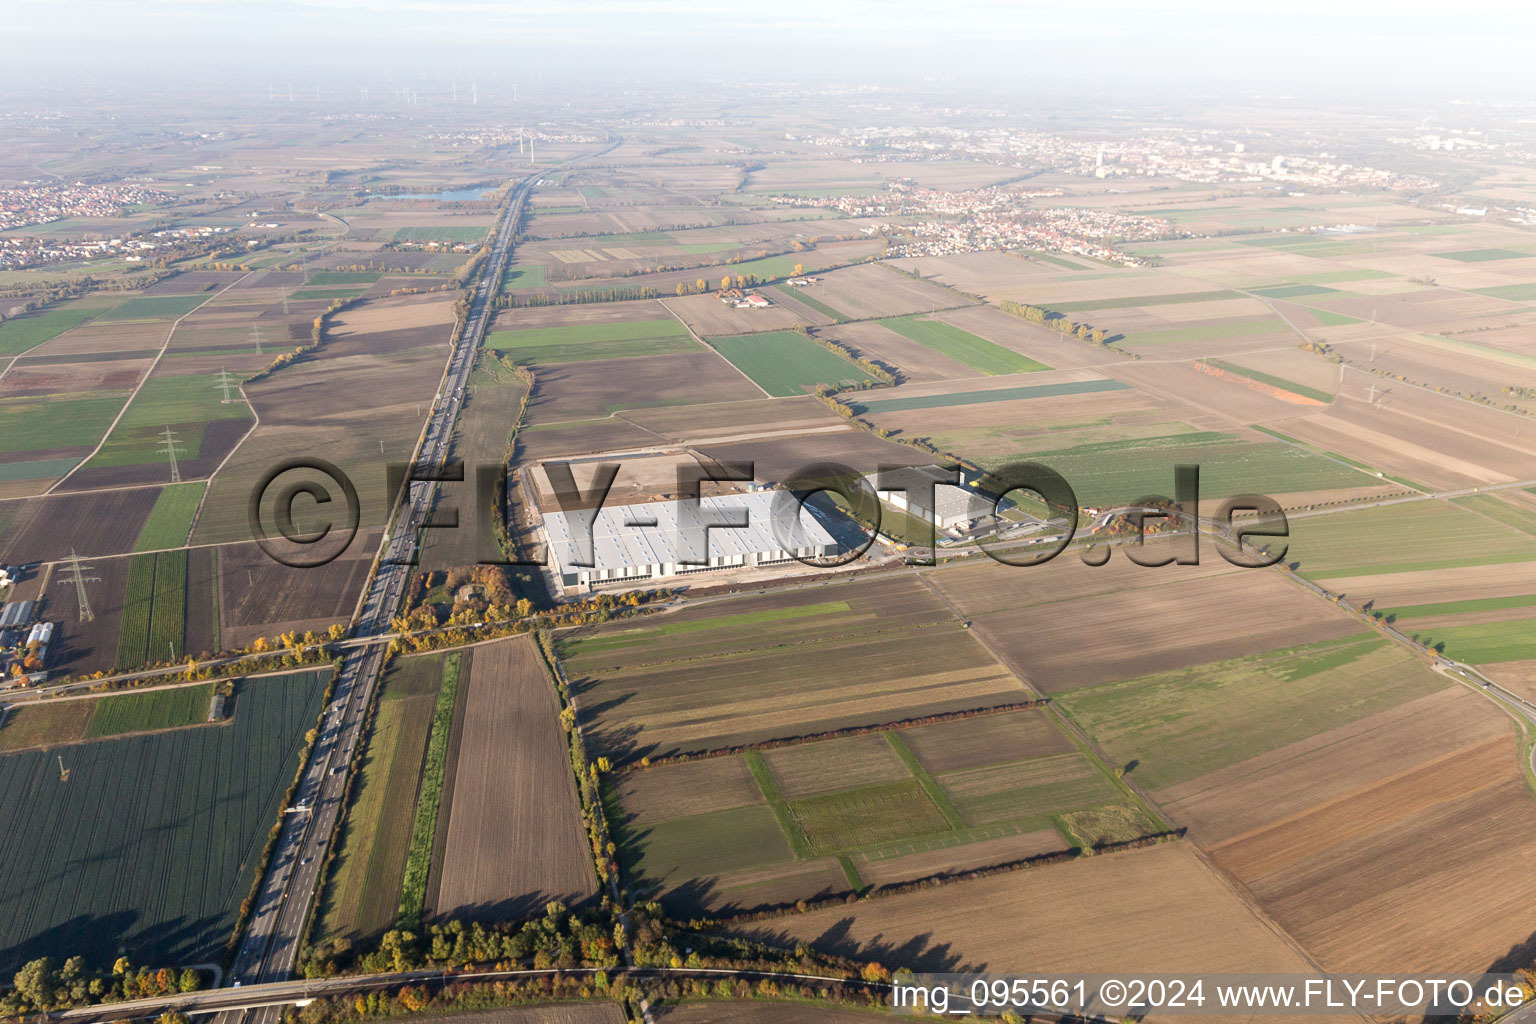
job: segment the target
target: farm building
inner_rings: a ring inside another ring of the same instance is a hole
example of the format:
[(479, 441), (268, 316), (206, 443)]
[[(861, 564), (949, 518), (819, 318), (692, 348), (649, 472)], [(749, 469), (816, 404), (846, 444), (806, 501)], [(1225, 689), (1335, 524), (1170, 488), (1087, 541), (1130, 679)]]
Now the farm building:
[[(560, 585), (567, 589), (585, 589), (617, 583), (759, 567), (789, 562), (798, 557), (813, 557), (838, 553), (835, 539), (808, 511), (801, 514), (795, 501), (784, 502), (779, 492), (765, 490), (703, 497), (695, 502), (659, 501), (543, 514), (543, 525)], [(579, 565), (589, 529), (592, 542), (590, 566)], [(747, 521), (744, 527), (705, 525), (728, 517)]]
[(7, 628), (27, 625), (31, 623), (35, 609), (35, 602), (30, 600), (8, 602), (0, 607), (0, 628)]
[(994, 499), (960, 485), (946, 483), (946, 477), (938, 471), (914, 467), (886, 472), (866, 478), (868, 485), (877, 491), (881, 501), (893, 509), (933, 524), (940, 529), (946, 530), (965, 527), (994, 512)]

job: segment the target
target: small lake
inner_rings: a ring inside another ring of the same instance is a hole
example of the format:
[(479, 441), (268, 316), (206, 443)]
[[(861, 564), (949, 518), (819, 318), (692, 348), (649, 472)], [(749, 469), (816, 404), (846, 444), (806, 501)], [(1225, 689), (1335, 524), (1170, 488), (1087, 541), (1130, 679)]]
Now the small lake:
[(435, 192), (413, 193), (387, 193), (371, 194), (369, 198), (392, 200), (415, 200), (419, 199), (454, 202), (479, 200), (487, 194), (496, 191), (496, 186), (477, 186), (468, 188)]

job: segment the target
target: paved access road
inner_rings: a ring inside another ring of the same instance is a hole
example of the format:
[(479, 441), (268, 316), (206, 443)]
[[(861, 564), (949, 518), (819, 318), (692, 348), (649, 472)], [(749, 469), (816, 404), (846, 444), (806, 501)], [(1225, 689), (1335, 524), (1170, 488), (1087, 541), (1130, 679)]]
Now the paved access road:
[[(328, 846), (343, 806), (349, 766), (362, 735), (365, 716), (384, 663), (383, 646), (375, 645), (351, 649), (345, 656), (309, 761), (281, 829), (228, 980), (242, 986), (286, 980), (294, 965), (310, 910), (319, 889)], [(453, 350), (416, 459), (416, 476), (429, 477), (446, 459), (458, 410), (490, 317), (490, 306), (506, 266), (529, 182), (515, 186), (493, 242), (492, 251), (476, 285), (463, 329)], [(436, 485), (427, 480), (412, 482), (386, 533), (376, 571), (368, 584), (354, 633), (369, 637), (387, 632), (411, 572), (419, 530), (431, 508)], [(259, 1019), (276, 1015), (264, 1010)]]

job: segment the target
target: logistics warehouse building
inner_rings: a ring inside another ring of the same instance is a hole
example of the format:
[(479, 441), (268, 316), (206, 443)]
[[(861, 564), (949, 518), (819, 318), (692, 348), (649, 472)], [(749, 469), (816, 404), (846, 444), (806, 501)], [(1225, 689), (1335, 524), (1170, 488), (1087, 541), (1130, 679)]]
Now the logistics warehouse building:
[[(559, 582), (566, 589), (582, 589), (634, 581), (766, 566), (837, 553), (840, 549), (829, 532), (787, 492), (762, 490), (702, 497), (697, 501), (659, 501), (571, 511), (546, 511), (541, 519)], [(743, 526), (718, 525), (745, 521)]]

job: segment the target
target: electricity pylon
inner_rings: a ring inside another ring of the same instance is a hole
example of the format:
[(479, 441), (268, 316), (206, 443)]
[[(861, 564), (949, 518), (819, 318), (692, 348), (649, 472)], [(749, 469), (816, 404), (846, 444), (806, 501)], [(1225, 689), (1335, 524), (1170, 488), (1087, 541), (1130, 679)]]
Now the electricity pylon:
[(95, 567), (82, 565), (76, 552), (72, 549), (67, 574), (59, 580), (64, 583), (73, 583), (76, 588), (78, 617), (80, 622), (93, 622), (94, 614), (89, 602), (85, 584), (89, 582), (98, 582), (100, 578), (84, 575)]
[(185, 449), (176, 442), (177, 434), (168, 424), (161, 436), (159, 452), (168, 456), (171, 472), (171, 483), (181, 483), (181, 478), (177, 458), (178, 453), (184, 453)]

